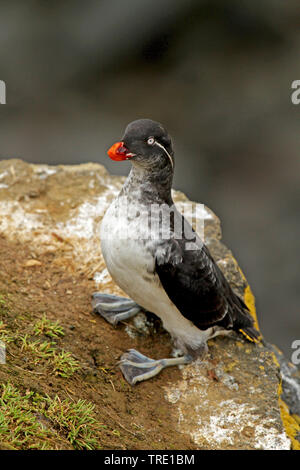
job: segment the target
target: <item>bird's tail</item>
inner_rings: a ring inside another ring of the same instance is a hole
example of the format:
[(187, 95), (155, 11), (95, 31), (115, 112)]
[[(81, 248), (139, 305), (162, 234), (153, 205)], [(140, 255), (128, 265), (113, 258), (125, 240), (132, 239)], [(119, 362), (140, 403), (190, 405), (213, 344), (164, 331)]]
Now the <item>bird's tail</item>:
[(257, 343), (262, 339), (262, 335), (254, 326), (254, 321), (249, 310), (247, 306), (241, 298), (234, 294), (234, 298), (236, 317), (234, 327), (236, 331), (244, 335), (249, 341)]
[(260, 342), (260, 341), (262, 337), (260, 333), (256, 328), (252, 326), (247, 326), (249, 327), (240, 328), (239, 331), (241, 333), (246, 337), (249, 341), (257, 343)]

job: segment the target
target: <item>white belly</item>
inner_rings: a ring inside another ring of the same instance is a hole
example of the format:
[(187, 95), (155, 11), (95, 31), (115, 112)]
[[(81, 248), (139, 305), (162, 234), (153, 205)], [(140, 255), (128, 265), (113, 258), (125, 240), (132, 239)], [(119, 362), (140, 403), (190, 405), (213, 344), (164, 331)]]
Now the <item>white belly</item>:
[(102, 251), (108, 270), (115, 281), (130, 297), (145, 308), (150, 309), (146, 306), (153, 295), (145, 295), (150, 289), (152, 293), (156, 285), (160, 291), (161, 289), (158, 276), (154, 273), (155, 262), (154, 257), (147, 248), (150, 244), (146, 240), (146, 233), (143, 233), (143, 225), (137, 224), (134, 219), (130, 221), (124, 211), (117, 210), (113, 202), (103, 218), (101, 229), (101, 245)]
[(156, 314), (162, 321), (165, 329), (182, 344), (186, 343), (195, 349), (209, 336), (208, 331), (204, 332), (200, 330), (182, 315), (167, 295), (160, 282), (158, 275), (154, 272), (155, 266), (154, 256), (151, 252), (151, 240), (145, 241), (146, 235), (143, 231), (144, 224), (136, 224), (136, 219), (129, 220), (124, 212), (116, 209), (114, 202), (108, 210), (103, 219), (101, 229), (101, 247), (108, 271), (118, 286), (133, 300), (147, 310)]

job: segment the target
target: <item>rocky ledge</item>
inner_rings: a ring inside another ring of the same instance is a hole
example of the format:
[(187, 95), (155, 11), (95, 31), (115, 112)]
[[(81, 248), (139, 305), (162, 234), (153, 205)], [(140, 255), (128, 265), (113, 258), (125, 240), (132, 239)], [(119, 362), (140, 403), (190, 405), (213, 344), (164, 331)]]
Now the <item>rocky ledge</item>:
[[(121, 293), (108, 274), (101, 253), (99, 238), (99, 226), (106, 209), (121, 188), (124, 178), (112, 176), (100, 165), (94, 163), (75, 166), (61, 166), (31, 165), (19, 160), (0, 161), (0, 232), (5, 248), (0, 252), (1, 292), (8, 306), (3, 315), (2, 327), (6, 322), (16, 332), (15, 324), (20, 324), (26, 315), (18, 315), (24, 301), (27, 310), (34, 312), (34, 320), (46, 312), (52, 320), (57, 320), (73, 334), (68, 344), (79, 365), (78, 369), (65, 384), (63, 374), (53, 373), (54, 392), (63, 398), (72, 394), (72, 398), (90, 400), (95, 407), (97, 420), (119, 429), (119, 438), (113, 429), (109, 435), (99, 435), (102, 448), (225, 449), (299, 449), (300, 433), (299, 421), (300, 391), (299, 371), (285, 360), (276, 347), (264, 343), (252, 344), (240, 335), (210, 340), (208, 354), (203, 362), (196, 362), (180, 369), (166, 370), (153, 380), (130, 389), (114, 364), (125, 347), (136, 347), (143, 352), (152, 351), (157, 358), (170, 349), (169, 337), (153, 319), (140, 315), (130, 323), (114, 329), (93, 313), (90, 307), (90, 295), (95, 290), (110, 293)], [(250, 288), (232, 253), (221, 241), (221, 223), (212, 211), (202, 206), (199, 213), (204, 221), (205, 241), (232, 286), (245, 300), (257, 324), (254, 298)], [(20, 355), (25, 349), (14, 336), (6, 345), (7, 363), (0, 366), (0, 375), (3, 384), (8, 382), (28, 394), (30, 390), (38, 390), (39, 396), (49, 394), (49, 377), (52, 373), (49, 368), (44, 383), (39, 361), (34, 361), (34, 367), (29, 367), (30, 357), (24, 362)], [(25, 249), (24, 259), (17, 264), (15, 285), (11, 288), (7, 250), (16, 247), (15, 258)], [(179, 210), (188, 199), (181, 193), (174, 190), (174, 198)], [(8, 430), (3, 442), (4, 448), (15, 445)], [(155, 395), (159, 396), (159, 406), (155, 404)], [(55, 293), (58, 307), (53, 308)], [(78, 312), (72, 303), (76, 297)], [(31, 326), (25, 322), (24, 330)], [(104, 408), (111, 411), (108, 417)]]

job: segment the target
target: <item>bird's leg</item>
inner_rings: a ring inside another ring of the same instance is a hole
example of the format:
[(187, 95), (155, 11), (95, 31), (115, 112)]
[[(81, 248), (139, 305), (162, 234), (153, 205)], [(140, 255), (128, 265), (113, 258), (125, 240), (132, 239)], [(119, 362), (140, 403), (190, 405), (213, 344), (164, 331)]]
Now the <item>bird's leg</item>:
[(162, 369), (166, 367), (190, 363), (193, 359), (191, 355), (186, 355), (174, 358), (171, 358), (156, 360), (151, 359), (137, 351), (133, 349), (129, 349), (126, 353), (123, 354), (119, 363), (119, 366), (126, 380), (128, 381), (130, 385), (134, 385), (138, 382), (146, 380), (151, 378), (158, 374)]
[(94, 293), (92, 297), (92, 304), (94, 312), (98, 313), (110, 323), (115, 326), (118, 322), (126, 320), (131, 318), (143, 310), (137, 303), (130, 299), (109, 294)]

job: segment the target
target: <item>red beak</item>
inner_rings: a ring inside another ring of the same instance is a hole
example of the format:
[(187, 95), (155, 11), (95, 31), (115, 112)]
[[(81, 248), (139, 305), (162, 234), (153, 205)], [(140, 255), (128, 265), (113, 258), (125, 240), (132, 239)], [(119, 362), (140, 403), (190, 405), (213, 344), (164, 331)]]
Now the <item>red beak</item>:
[(123, 161), (131, 158), (136, 155), (134, 154), (129, 152), (127, 148), (125, 147), (124, 142), (118, 142), (114, 144), (113, 144), (111, 148), (107, 152), (109, 157), (113, 160), (118, 161)]

